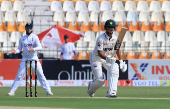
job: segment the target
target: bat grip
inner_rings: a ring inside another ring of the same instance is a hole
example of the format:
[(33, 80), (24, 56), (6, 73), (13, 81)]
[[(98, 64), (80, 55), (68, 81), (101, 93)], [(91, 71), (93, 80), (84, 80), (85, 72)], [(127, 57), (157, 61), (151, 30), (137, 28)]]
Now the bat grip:
[(112, 58), (113, 57), (115, 57), (117, 50), (114, 50)]

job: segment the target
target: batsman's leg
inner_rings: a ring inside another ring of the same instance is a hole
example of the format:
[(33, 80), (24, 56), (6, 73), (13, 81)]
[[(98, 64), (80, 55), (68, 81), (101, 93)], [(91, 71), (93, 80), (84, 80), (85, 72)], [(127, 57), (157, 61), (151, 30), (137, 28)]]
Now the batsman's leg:
[(109, 97), (117, 97), (116, 92), (117, 94), (117, 84), (119, 76), (119, 71), (118, 64), (116, 63), (111, 64), (113, 65), (109, 64), (105, 64), (104, 67), (107, 69), (108, 73), (108, 85), (109, 89), (106, 96)]
[(90, 97), (94, 97), (94, 93), (98, 90), (96, 89), (100, 88), (105, 82), (104, 78), (103, 80), (102, 69), (101, 62), (91, 62), (92, 71), (95, 78), (94, 81), (90, 82), (89, 84), (87, 93), (88, 93)]

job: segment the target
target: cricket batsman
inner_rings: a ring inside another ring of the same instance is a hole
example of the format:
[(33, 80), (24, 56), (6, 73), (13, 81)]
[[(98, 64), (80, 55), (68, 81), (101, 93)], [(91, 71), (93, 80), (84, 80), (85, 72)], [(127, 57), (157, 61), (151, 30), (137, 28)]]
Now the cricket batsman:
[[(41, 65), (37, 56), (37, 51), (42, 49), (42, 47), (39, 40), (38, 36), (36, 36), (36, 35), (32, 33), (33, 27), (31, 23), (27, 23), (25, 27), (26, 31), (26, 35), (20, 38), (19, 43), (19, 45), (17, 49), (13, 49), (12, 53), (14, 54), (19, 53), (20, 53), (22, 49), (23, 50), (21, 63), (20, 63), (17, 75), (11, 87), (11, 89), (9, 93), (8, 94), (9, 96), (13, 96), (19, 85), (22, 81), (25, 76), (26, 72), (26, 65), (25, 61), (29, 59), (30, 60), (37, 60), (37, 77), (40, 83), (45, 90), (47, 95), (53, 95), (53, 92), (52, 94), (51, 89), (43, 73), (43, 71)], [(35, 74), (35, 61), (32, 62), (33, 73)], [(29, 64), (30, 64), (28, 61), (28, 70), (30, 66)]]
[[(114, 62), (116, 62), (116, 58), (114, 57), (112, 57), (114, 50), (115, 45), (117, 40), (117, 38), (114, 33), (116, 26), (115, 22), (112, 20), (107, 20), (105, 23), (104, 28), (106, 31), (106, 32), (100, 35), (97, 39), (97, 41), (94, 49), (92, 54), (90, 56), (90, 62), (92, 70), (92, 72), (94, 76), (95, 77), (93, 81), (89, 82), (88, 89), (87, 93), (88, 93), (90, 97), (94, 97), (94, 95), (98, 88), (100, 88), (105, 82), (102, 72), (102, 66), (107, 70), (108, 74), (108, 85), (109, 89), (106, 95), (106, 97), (111, 97), (115, 98), (117, 97), (116, 92), (117, 94), (117, 84), (119, 76), (119, 67), (117, 63)], [(124, 73), (127, 69), (127, 65), (121, 58), (121, 52), (119, 48), (116, 53), (119, 59), (120, 63), (120, 68)]]

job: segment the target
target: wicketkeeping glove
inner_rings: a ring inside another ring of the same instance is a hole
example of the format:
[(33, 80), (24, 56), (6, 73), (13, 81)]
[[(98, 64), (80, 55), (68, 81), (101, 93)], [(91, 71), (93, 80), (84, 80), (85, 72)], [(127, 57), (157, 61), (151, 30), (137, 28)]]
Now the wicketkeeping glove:
[(120, 68), (122, 72), (125, 72), (127, 69), (127, 65), (124, 60), (124, 63), (123, 60), (119, 60), (120, 64)]

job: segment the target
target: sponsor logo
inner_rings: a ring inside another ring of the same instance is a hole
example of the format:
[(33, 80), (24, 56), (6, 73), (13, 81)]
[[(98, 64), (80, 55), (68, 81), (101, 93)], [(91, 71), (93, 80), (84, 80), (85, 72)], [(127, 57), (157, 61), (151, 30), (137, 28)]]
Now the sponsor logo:
[(166, 74), (167, 71), (168, 76), (170, 74), (170, 70), (169, 65), (164, 65), (158, 66), (160, 65), (155, 65), (153, 66), (152, 67), (152, 74), (156, 74), (156, 75), (160, 74), (164, 75), (162, 74)]
[(30, 47), (30, 46), (34, 47), (34, 44), (24, 44), (24, 47)]
[(96, 67), (97, 67), (97, 64), (95, 62), (93, 66)]
[[(142, 63), (139, 67), (137, 63), (130, 63), (131, 66), (135, 72), (135, 74), (132, 79), (133, 80), (140, 80), (138, 79), (142, 80), (146, 80), (148, 79), (140, 74), (145, 74), (146, 72), (145, 71), (146, 67), (147, 69), (148, 63)], [(140, 68), (140, 72), (139, 70)]]
[(104, 45), (108, 45), (108, 43), (104, 43)]
[(114, 49), (112, 48), (103, 48), (104, 51), (112, 51)]
[(160, 86), (160, 81), (158, 80), (133, 80), (133, 86)]
[(53, 85), (58, 86), (59, 86), (59, 80), (54, 80), (55, 84)]
[(74, 85), (74, 81), (62, 80), (54, 80), (54, 86), (70, 86)]
[(100, 42), (98, 42), (98, 46), (100, 46)]
[(87, 82), (88, 81), (82, 81), (82, 85), (80, 86), (86, 86)]
[[(125, 82), (127, 81), (126, 80), (118, 80), (117, 86), (133, 86), (133, 83), (131, 79), (129, 84)], [(108, 80), (105, 81), (105, 86), (108, 86)]]
[(166, 81), (162, 81), (162, 85), (165, 86), (166, 86), (168, 82)]

